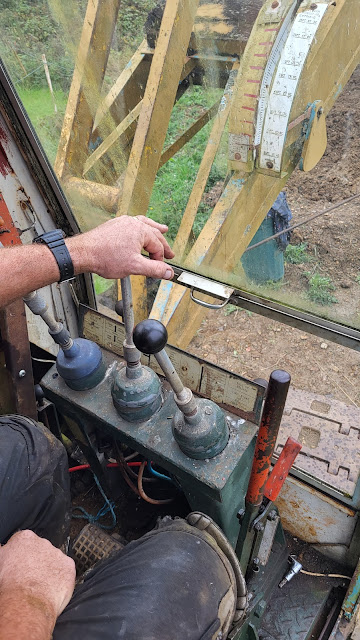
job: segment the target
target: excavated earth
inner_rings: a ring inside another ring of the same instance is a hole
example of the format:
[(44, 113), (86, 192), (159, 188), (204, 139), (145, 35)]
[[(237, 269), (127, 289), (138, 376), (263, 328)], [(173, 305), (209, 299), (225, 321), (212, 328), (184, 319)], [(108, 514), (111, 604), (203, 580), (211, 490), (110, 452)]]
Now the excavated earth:
[[(252, 379), (259, 377), (267, 378), (274, 368), (286, 368), (291, 374), (294, 387), (333, 397), (353, 406), (360, 406), (360, 353), (260, 316), (241, 310), (228, 309), (210, 312), (189, 347), (192, 352), (230, 370)], [(285, 279), (270, 296), (295, 294), (303, 305), (310, 305), (307, 298), (308, 282), (305, 272), (317, 273), (330, 279), (336, 289), (330, 293), (339, 301), (319, 308), (320, 313), (360, 328), (360, 198), (345, 206), (326, 214), (294, 231), (291, 240), (292, 244), (306, 243), (308, 262), (301, 264), (285, 264)], [(358, 67), (327, 118), (328, 146), (324, 157), (311, 173), (296, 171), (291, 178), (286, 189), (294, 224), (360, 191), (360, 67)], [(208, 195), (216, 201), (218, 193)]]

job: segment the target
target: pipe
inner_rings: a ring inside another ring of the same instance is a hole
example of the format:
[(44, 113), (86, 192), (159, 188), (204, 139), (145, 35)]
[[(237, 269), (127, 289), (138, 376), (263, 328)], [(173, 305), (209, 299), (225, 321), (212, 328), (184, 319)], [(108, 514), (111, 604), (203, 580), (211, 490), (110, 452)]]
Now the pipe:
[(276, 370), (271, 373), (258, 434), (256, 444), (253, 462), (246, 498), (246, 505), (259, 506), (262, 502), (265, 486), (268, 478), (272, 456), (274, 451), (291, 379), (290, 374), (282, 370)]

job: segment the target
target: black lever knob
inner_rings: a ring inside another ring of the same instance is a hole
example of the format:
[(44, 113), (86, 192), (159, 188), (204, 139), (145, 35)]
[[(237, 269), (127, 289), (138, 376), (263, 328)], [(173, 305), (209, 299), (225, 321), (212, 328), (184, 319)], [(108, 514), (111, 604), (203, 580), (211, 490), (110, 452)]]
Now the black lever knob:
[(166, 327), (160, 321), (153, 319), (147, 319), (137, 324), (133, 332), (133, 340), (136, 347), (140, 352), (147, 354), (157, 354), (167, 345), (168, 335)]
[(123, 317), (124, 313), (124, 309), (123, 300), (118, 300), (115, 305), (115, 312), (121, 317)]

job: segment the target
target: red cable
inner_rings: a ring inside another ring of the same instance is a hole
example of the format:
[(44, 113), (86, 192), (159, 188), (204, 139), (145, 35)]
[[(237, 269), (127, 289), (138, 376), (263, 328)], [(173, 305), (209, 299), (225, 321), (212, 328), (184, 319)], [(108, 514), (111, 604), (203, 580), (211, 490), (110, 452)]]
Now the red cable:
[[(84, 465), (80, 465), (73, 467), (69, 468), (69, 473), (82, 470), (90, 469), (90, 465), (88, 464), (82, 464)], [(140, 467), (141, 463), (142, 462), (128, 462), (127, 465), (131, 467)], [(108, 463), (110, 464), (106, 464), (107, 468), (115, 468), (119, 467), (119, 463)]]

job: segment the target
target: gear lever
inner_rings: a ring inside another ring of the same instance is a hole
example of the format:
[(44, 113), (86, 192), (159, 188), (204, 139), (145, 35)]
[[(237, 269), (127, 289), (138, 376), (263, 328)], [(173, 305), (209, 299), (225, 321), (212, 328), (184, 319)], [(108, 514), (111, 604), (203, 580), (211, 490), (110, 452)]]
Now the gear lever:
[(174, 437), (180, 448), (187, 456), (197, 459), (203, 459), (215, 457), (224, 449), (228, 441), (229, 433), (224, 414), (220, 408), (212, 401), (205, 399), (196, 399), (191, 390), (183, 385), (165, 349), (168, 337), (167, 330), (161, 322), (153, 319), (149, 319), (141, 322), (135, 327), (133, 335), (134, 344), (141, 352), (154, 355), (157, 361), (174, 392), (174, 398), (178, 408), (173, 418), (172, 427)]

